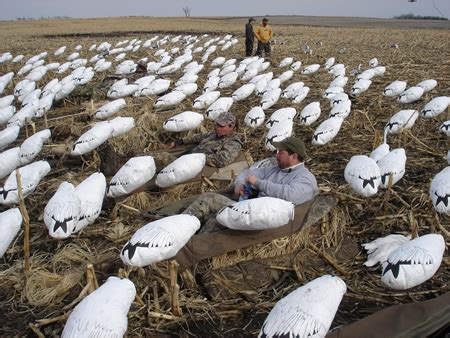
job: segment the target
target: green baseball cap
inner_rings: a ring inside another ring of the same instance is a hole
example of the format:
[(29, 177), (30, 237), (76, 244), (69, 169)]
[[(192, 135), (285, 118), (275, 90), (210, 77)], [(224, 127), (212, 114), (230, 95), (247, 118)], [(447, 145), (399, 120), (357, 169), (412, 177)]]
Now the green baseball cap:
[(291, 136), (279, 142), (274, 142), (272, 143), (275, 148), (279, 150), (289, 150), (300, 155), (304, 160), (306, 157), (306, 148), (304, 142), (300, 139), (294, 136)]

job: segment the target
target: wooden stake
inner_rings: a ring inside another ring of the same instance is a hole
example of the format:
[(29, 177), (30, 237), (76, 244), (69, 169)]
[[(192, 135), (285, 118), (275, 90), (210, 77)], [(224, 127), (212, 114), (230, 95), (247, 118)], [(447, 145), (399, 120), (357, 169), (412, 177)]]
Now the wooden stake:
[(28, 213), (25, 204), (22, 189), (22, 182), (21, 177), (20, 170), (16, 169), (16, 181), (18, 189), (19, 203), (19, 209), (22, 215), (24, 223), (24, 266), (25, 276), (29, 272), (30, 268), (30, 222)]
[(181, 316), (182, 313), (179, 304), (179, 286), (177, 283), (177, 270), (179, 265), (176, 261), (172, 260), (169, 262), (170, 278), (170, 292), (171, 306), (172, 312), (174, 316)]

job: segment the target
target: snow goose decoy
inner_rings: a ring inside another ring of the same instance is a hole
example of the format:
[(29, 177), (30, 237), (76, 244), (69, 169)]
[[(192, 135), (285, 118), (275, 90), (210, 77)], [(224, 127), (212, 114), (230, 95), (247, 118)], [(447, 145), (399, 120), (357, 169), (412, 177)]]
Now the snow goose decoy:
[(344, 76), (339, 76), (332, 80), (332, 81), (329, 85), (329, 87), (340, 87), (344, 88), (346, 85), (348, 81), (348, 77)]
[(48, 202), (44, 210), (44, 222), (48, 229), (51, 237), (59, 239), (68, 238), (73, 232), (76, 226), (76, 224), (80, 215), (81, 207), (81, 202), (75, 191), (73, 184), (66, 182), (62, 182), (53, 196)]
[(227, 88), (231, 86), (236, 82), (238, 77), (238, 73), (236, 72), (232, 72), (227, 74), (222, 77), (221, 78), (218, 85), (219, 88), (223, 89)]
[(131, 266), (142, 267), (167, 259), (174, 257), (180, 249), (184, 246), (200, 227), (200, 222), (198, 218), (194, 216), (186, 214), (180, 214), (178, 215), (170, 216), (147, 224), (137, 230), (131, 238), (121, 250), (121, 259), (127, 265)]
[(392, 176), (392, 185), (396, 184), (403, 176), (405, 172), (406, 158), (405, 150), (402, 148), (398, 148), (391, 151), (383, 157), (377, 161), (377, 163), (380, 169), (381, 179), (380, 188), (388, 188), (390, 181), (390, 176)]
[(327, 59), (324, 64), (324, 68), (328, 70), (329, 69), (333, 66), (335, 62), (335, 58), (333, 57), (331, 57)]
[(302, 86), (304, 87), (299, 88), (297, 92), (293, 95), (292, 100), (293, 103), (299, 103), (303, 101), (307, 96), (310, 90), (310, 88), (306, 86)]
[(206, 161), (206, 155), (202, 153), (194, 153), (190, 154), (184, 155), (180, 157), (161, 170), (158, 174), (155, 181), (156, 185), (162, 188), (166, 188), (177, 184), (185, 182), (197, 176), (203, 169), (205, 165)]
[(380, 160), (390, 152), (390, 146), (386, 143), (385, 142), (381, 144), (370, 153), (369, 157), (376, 161), (377, 162)]
[(450, 120), (447, 120), (441, 124), (439, 128), (440, 132), (447, 136), (448, 137), (450, 137)]
[(110, 181), (107, 190), (107, 195), (114, 198), (119, 196), (126, 195), (131, 193), (152, 179), (156, 172), (156, 168), (154, 160), (152, 156), (138, 156), (130, 159), (123, 165)]
[(95, 114), (95, 118), (104, 119), (109, 117), (113, 115), (118, 112), (126, 106), (126, 101), (122, 98), (120, 98), (105, 104), (98, 109)]
[(75, 189), (75, 193), (78, 197), (80, 201), (80, 211), (78, 219), (73, 230), (73, 233), (78, 232), (90, 224), (93, 224), (100, 214), (106, 190), (106, 181), (105, 176), (101, 173), (94, 173), (78, 184)]
[(429, 80), (425, 80), (417, 84), (416, 87), (419, 87), (423, 88), (424, 92), (425, 93), (430, 91), (436, 87), (437, 85), (437, 81), (433, 79), (427, 79)]
[(138, 84), (138, 88), (136, 90), (134, 94), (134, 96), (145, 96), (158, 95), (167, 92), (170, 86), (171, 82), (171, 80), (165, 79), (157, 79), (144, 86), (141, 85), (143, 84)]
[(297, 61), (295, 62), (290, 65), (290, 69), (295, 72), (296, 71), (298, 71), (301, 67), (302, 63), (301, 61)]
[(297, 289), (276, 303), (275, 307), (271, 311), (264, 322), (258, 337), (325, 337), (332, 323), (344, 294), (346, 293), (346, 285), (344, 281), (338, 277), (326, 275), (315, 279)]
[(330, 100), (337, 94), (345, 92), (344, 91), (342, 87), (328, 87), (323, 93), (322, 97), (327, 99)]
[(428, 234), (416, 238), (403, 244), (389, 254), (386, 261), (382, 263), (382, 270), (381, 281), (387, 286), (392, 289), (399, 290), (405, 290), (421, 284), (432, 277), (440, 267), (445, 249), (445, 242), (443, 236), (439, 234)]
[(364, 155), (357, 155), (352, 157), (345, 167), (344, 173), (344, 177), (346, 181), (355, 192), (361, 196), (368, 197), (375, 195), (378, 191), (381, 181), (381, 174), (380, 169), (374, 160)]
[(356, 81), (351, 88), (350, 93), (350, 95), (357, 96), (364, 92), (368, 90), (368, 89), (372, 83), (372, 81), (367, 79), (360, 79)]
[(332, 140), (338, 133), (341, 127), (344, 118), (338, 117), (332, 117), (325, 120), (317, 127), (313, 135), (312, 140), (312, 145), (324, 145)]
[(421, 87), (410, 87), (399, 95), (396, 100), (401, 103), (411, 103), (416, 101), (420, 99), (420, 98), (424, 93), (424, 89)]
[(420, 112), (421, 116), (425, 118), (432, 118), (437, 116), (446, 110), (447, 108), (450, 104), (450, 97), (448, 96), (439, 96), (441, 97), (436, 97), (429, 101)]
[(203, 91), (205, 92), (209, 92), (214, 91), (217, 89), (221, 78), (219, 76), (215, 76), (215, 77), (208, 78), (203, 87)]
[(0, 108), (8, 107), (8, 106), (12, 105), (12, 104), (14, 100), (14, 95), (6, 95), (8, 96), (0, 97)]
[(111, 126), (112, 130), (112, 132), (111, 136), (113, 137), (117, 137), (122, 135), (128, 132), (135, 127), (135, 121), (133, 117), (123, 117), (119, 116), (115, 118), (106, 122), (107, 123)]
[(288, 108), (283, 108), (279, 109), (272, 113), (266, 124), (266, 127), (270, 129), (278, 124), (283, 122), (285, 120), (293, 120), (296, 114), (297, 113), (295, 108), (291, 107), (286, 107)]
[(292, 78), (293, 74), (293, 72), (292, 70), (288, 70), (284, 72), (277, 78), (279, 79), (281, 83), (283, 83), (287, 81)]
[(430, 189), (429, 193), (432, 200), (433, 205), (436, 211), (441, 214), (450, 215), (450, 166), (448, 166), (437, 174), (435, 176), (431, 182)]
[(224, 76), (230, 73), (235, 72), (236, 68), (236, 65), (232, 64), (233, 65), (229, 65), (223, 68), (222, 69), (219, 74), (219, 76), (223, 77)]
[(418, 117), (418, 110), (401, 110), (392, 116), (388, 122), (385, 127), (385, 132), (392, 134), (397, 134), (401, 133), (405, 129), (410, 129), (414, 124)]
[(185, 111), (170, 118), (166, 120), (163, 124), (163, 129), (170, 132), (181, 132), (195, 129), (202, 123), (204, 119), (203, 115), (195, 112), (189, 111)]
[(126, 332), (128, 324), (127, 314), (136, 295), (136, 289), (133, 283), (128, 279), (121, 279), (117, 277), (109, 277), (105, 283), (82, 300), (74, 309), (68, 318), (63, 331), (61, 337), (66, 338), (89, 337), (123, 337)]
[(25, 165), (32, 162), (41, 151), (44, 143), (51, 137), (51, 133), (50, 129), (45, 129), (40, 131), (29, 137), (21, 144), (20, 149), (19, 157), (21, 165)]
[(281, 94), (281, 88), (275, 88), (264, 93), (261, 99), (261, 103), (260, 104), (263, 110), (268, 109), (277, 103), (278, 100)]
[(16, 110), (15, 106), (11, 105), (10, 106), (2, 107), (0, 107), (0, 125), (3, 125), (7, 123), (13, 116), (16, 111)]
[(178, 91), (183, 93), (187, 96), (189, 96), (193, 94), (197, 91), (198, 87), (199, 86), (195, 83), (187, 83), (178, 86), (174, 88), (174, 91)]
[(256, 128), (260, 126), (264, 123), (265, 118), (265, 114), (262, 108), (258, 106), (255, 106), (257, 107), (253, 107), (249, 112), (248, 111), (244, 119), (244, 123), (249, 127), (254, 128)]
[(340, 117), (344, 119), (347, 118), (351, 111), (351, 103), (350, 99), (345, 101), (341, 102), (332, 106), (331, 111), (330, 109), (329, 117)]
[(113, 132), (113, 128), (110, 123), (106, 121), (97, 123), (90, 129), (80, 136), (77, 141), (73, 145), (71, 155), (82, 155), (87, 153), (93, 150), (105, 142), (111, 137)]
[(196, 83), (198, 79), (198, 75), (194, 74), (186, 74), (184, 75), (178, 79), (178, 80), (175, 84), (175, 86), (179, 86), (190, 83)]
[(385, 262), (392, 251), (393, 251), (403, 244), (411, 240), (411, 236), (405, 236), (398, 234), (392, 234), (387, 236), (379, 238), (373, 241), (368, 243), (362, 244), (363, 248), (367, 251), (367, 260), (364, 264), (365, 266), (370, 267), (375, 266), (376, 264)]
[(154, 103), (154, 107), (159, 108), (166, 108), (174, 106), (182, 102), (186, 97), (186, 96), (183, 92), (175, 90), (158, 98), (156, 102)]
[(195, 99), (193, 103), (193, 107), (197, 109), (203, 109), (207, 108), (213, 103), (218, 100), (220, 96), (220, 92), (218, 91), (210, 91), (201, 95)]
[(2, 150), (12, 143), (16, 140), (19, 134), (20, 130), (20, 126), (14, 124), (0, 131), (0, 150)]
[(19, 208), (13, 208), (0, 213), (0, 258), (2, 258), (10, 245), (20, 230), (23, 220), (21, 213)]
[(287, 67), (291, 65), (292, 64), (294, 59), (291, 57), (287, 57), (283, 59), (280, 63), (278, 67), (281, 68)]
[(383, 92), (383, 95), (389, 97), (394, 97), (399, 95), (405, 91), (407, 84), (407, 82), (403, 81), (398, 81), (398, 80), (393, 82), (386, 87), (385, 88)]
[(268, 130), (265, 141), (265, 148), (270, 151), (275, 151), (276, 149), (273, 144), (275, 142), (279, 142), (292, 135), (293, 127), (293, 120), (289, 119), (285, 119)]
[(247, 83), (249, 84), (245, 84), (232, 93), (232, 97), (235, 102), (244, 100), (245, 99), (249, 97), (254, 91), (256, 87), (257, 86), (253, 83)]
[(304, 87), (304, 83), (300, 81), (301, 82), (294, 82), (284, 89), (281, 96), (284, 98), (290, 99), (294, 97), (300, 88)]
[(220, 115), (223, 113), (228, 112), (234, 102), (233, 98), (229, 97), (220, 97), (210, 105), (207, 109), (205, 115), (206, 113), (207, 118), (214, 120)]
[(15, 147), (4, 151), (0, 153), (0, 179), (4, 178), (5, 177), (18, 167), (20, 166), (20, 149), (19, 147)]
[(307, 75), (312, 74), (316, 72), (320, 69), (320, 65), (318, 64), (312, 64), (303, 68), (303, 71), (302, 69), (301, 74)]
[(318, 102), (311, 102), (303, 108), (299, 115), (300, 124), (305, 125), (310, 125), (316, 121), (319, 117), (321, 112), (320, 103)]
[(4, 184), (4, 187), (0, 189), (0, 204), (8, 205), (18, 203), (19, 201), (17, 182), (16, 175), (17, 170), (19, 170), (21, 175), (22, 181), (22, 191), (23, 197), (25, 197), (32, 193), (36, 188), (42, 178), (47, 175), (50, 171), (50, 165), (45, 161), (37, 161), (22, 167), (15, 170), (9, 175)]

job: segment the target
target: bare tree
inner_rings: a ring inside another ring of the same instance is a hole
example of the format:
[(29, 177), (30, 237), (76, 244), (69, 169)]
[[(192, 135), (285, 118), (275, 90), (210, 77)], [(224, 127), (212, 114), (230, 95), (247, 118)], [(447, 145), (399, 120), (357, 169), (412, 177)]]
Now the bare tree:
[(190, 17), (191, 12), (191, 8), (188, 6), (186, 6), (182, 8), (183, 11), (186, 17)]

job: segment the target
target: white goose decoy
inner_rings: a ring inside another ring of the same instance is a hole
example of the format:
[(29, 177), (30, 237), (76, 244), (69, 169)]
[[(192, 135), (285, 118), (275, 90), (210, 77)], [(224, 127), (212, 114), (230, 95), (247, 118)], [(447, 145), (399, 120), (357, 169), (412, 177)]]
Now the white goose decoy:
[(0, 258), (2, 258), (10, 245), (19, 232), (22, 224), (23, 220), (20, 210), (17, 208), (13, 208), (0, 213)]
[(166, 120), (163, 124), (163, 129), (167, 131), (174, 132), (181, 132), (195, 129), (202, 123), (204, 119), (203, 115), (195, 112), (189, 111), (185, 111), (170, 118)]
[(281, 96), (284, 98), (290, 99), (294, 97), (300, 88), (304, 87), (304, 83), (300, 81), (301, 82), (294, 82), (284, 89)]
[(385, 127), (385, 132), (392, 134), (397, 134), (401, 133), (405, 129), (409, 129), (413, 126), (419, 115), (417, 110), (401, 110), (392, 116), (388, 122)]
[(185, 83), (187, 84), (180, 85), (174, 88), (174, 91), (178, 91), (183, 93), (187, 96), (193, 95), (197, 90), (198, 89), (198, 85), (195, 83)]
[(156, 77), (155, 75), (146, 75), (148, 76), (144, 76), (137, 79), (134, 83), (138, 84), (140, 86), (139, 88), (147, 87), (149, 85), (154, 81), (155, 81)]
[(378, 66), (373, 68), (372, 68), (374, 72), (375, 76), (380, 76), (384, 75), (386, 71), (386, 67), (382, 66)]
[(219, 76), (215, 76), (208, 79), (204, 85), (203, 90), (205, 92), (209, 92), (214, 91), (217, 89), (221, 78)]
[(66, 72), (70, 67), (71, 66), (71, 62), (67, 62), (63, 63), (58, 67), (57, 72), (58, 74), (62, 74)]
[(284, 72), (277, 78), (279, 79), (281, 83), (283, 83), (287, 81), (292, 78), (293, 74), (293, 72), (292, 70), (288, 70)]
[(19, 158), (21, 165), (25, 165), (32, 162), (41, 151), (44, 143), (51, 137), (51, 133), (50, 129), (45, 129), (40, 131), (29, 137), (22, 143), (20, 147)]
[(206, 161), (206, 155), (202, 153), (195, 153), (191, 154), (184, 155), (180, 157), (161, 170), (158, 174), (155, 181), (156, 185), (162, 188), (166, 188), (189, 180), (197, 176), (203, 169), (205, 165)]
[(437, 116), (446, 110), (447, 108), (450, 104), (450, 97), (448, 96), (439, 96), (441, 97), (436, 97), (429, 101), (420, 112), (421, 116), (425, 118), (432, 118)]
[(320, 103), (321, 102), (311, 102), (303, 108), (299, 115), (300, 124), (303, 125), (310, 125), (316, 121), (319, 117), (321, 112)]
[(417, 84), (416, 87), (420, 87), (424, 89), (424, 93), (428, 92), (435, 88), (437, 85), (437, 81), (433, 79), (427, 79), (429, 80), (425, 80)]
[(268, 83), (267, 79), (264, 77), (262, 78), (260, 78), (257, 82), (253, 82), (251, 81), (248, 83), (254, 83), (255, 85), (255, 94), (258, 96), (262, 96), (264, 92), (266, 87), (267, 87)]
[(346, 181), (355, 192), (361, 196), (368, 197), (375, 195), (378, 191), (381, 181), (381, 175), (380, 168), (374, 160), (364, 155), (355, 155), (348, 162), (344, 171), (344, 177)]
[(332, 323), (341, 301), (347, 289), (344, 281), (338, 277), (326, 275), (315, 279), (297, 289), (279, 301), (271, 311), (264, 322), (258, 337), (262, 338), (275, 337), (325, 337)]
[(303, 88), (299, 88), (297, 92), (293, 95), (292, 100), (293, 103), (299, 103), (303, 101), (307, 96), (310, 90), (310, 88), (306, 86), (301, 87)]
[[(132, 84), (124, 84), (120, 86), (113, 86), (109, 89), (107, 93), (107, 97), (112, 99), (116, 99), (124, 97), (133, 95), (137, 90), (139, 87), (139, 85), (135, 83), (130, 83)], [(152, 87), (153, 83), (149, 85)], [(128, 79), (123, 79), (126, 80)]]
[(174, 106), (182, 102), (186, 97), (186, 96), (183, 92), (175, 90), (158, 98), (156, 102), (154, 103), (154, 107), (159, 108), (166, 108)]
[(334, 107), (333, 106), (349, 100), (348, 94), (344, 93), (337, 93), (330, 101), (330, 107)]
[(322, 97), (327, 99), (330, 100), (336, 95), (340, 93), (343, 93), (344, 91), (342, 87), (328, 87), (323, 93)]
[(17, 169), (12, 172), (8, 177), (5, 182), (3, 188), (0, 188), (0, 204), (8, 205), (18, 203), (19, 201), (16, 174), (17, 170), (20, 172), (22, 181), (22, 189), (23, 197), (25, 197), (32, 193), (36, 188), (42, 178), (47, 175), (50, 171), (50, 165), (45, 161), (37, 161)]
[(369, 66), (373, 68), (378, 66), (379, 62), (377, 58), (373, 58), (369, 60)]
[(232, 72), (227, 74), (222, 77), (221, 78), (218, 85), (219, 88), (223, 89), (227, 88), (231, 86), (237, 81), (238, 77), (239, 76), (237, 72)]
[(194, 74), (186, 74), (184, 75), (178, 79), (178, 81), (174, 84), (177, 86), (179, 86), (190, 83), (196, 83), (198, 79), (198, 75)]
[(268, 130), (265, 141), (265, 148), (270, 151), (275, 151), (276, 149), (273, 144), (275, 142), (279, 142), (292, 135), (293, 127), (293, 120), (286, 119), (288, 120), (284, 120)]
[(109, 117), (113, 115), (118, 112), (126, 106), (126, 101), (122, 98), (120, 98), (105, 104), (98, 109), (95, 114), (95, 118), (104, 119)]
[(242, 86), (235, 91), (233, 92), (232, 97), (235, 102), (240, 101), (241, 101), (247, 98), (255, 91), (256, 85), (253, 83), (247, 83)]
[(112, 67), (112, 62), (108, 61), (104, 61), (103, 59), (101, 60), (100, 60), (95, 64), (94, 69), (97, 72), (104, 72), (110, 68)]
[(350, 93), (351, 95), (356, 96), (357, 96), (364, 92), (368, 90), (368, 89), (372, 83), (372, 81), (367, 79), (360, 79), (356, 81), (351, 88)]
[(17, 84), (14, 89), (14, 97), (15, 95), (18, 99), (20, 103), (24, 99), (26, 95), (30, 93), (36, 89), (36, 83), (27, 79), (25, 79), (17, 83)]
[(301, 61), (297, 61), (295, 62), (290, 65), (290, 69), (293, 71), (298, 71), (301, 67), (302, 63)]
[(12, 62), (14, 63), (18, 63), (22, 61), (23, 60), (25, 56), (22, 54), (18, 54), (20, 55), (16, 55), (13, 59)]
[(215, 67), (220, 66), (224, 64), (226, 60), (225, 57), (218, 57), (216, 58), (212, 61), (210, 65), (211, 67)]
[[(257, 75), (259, 71), (259, 69), (257, 68), (248, 68), (246, 67), (244, 71), (241, 75), (241, 80), (246, 81), (248, 81), (254, 79)], [(240, 73), (236, 71), (238, 74)]]
[(209, 106), (206, 111), (206, 117), (212, 120), (214, 120), (220, 115), (223, 113), (228, 112), (234, 102), (233, 98), (229, 97), (220, 97), (210, 105)]
[(324, 145), (332, 140), (338, 133), (341, 127), (343, 120), (341, 117), (333, 117), (323, 121), (316, 129), (313, 135), (312, 140), (312, 145)]
[(401, 103), (409, 103), (417, 101), (424, 93), (424, 89), (421, 87), (410, 87), (399, 95), (396, 100)]
[(207, 78), (209, 80), (211, 78), (219, 76), (220, 70), (220, 68), (216, 68), (212, 70), (208, 73)]
[(71, 94), (75, 89), (76, 87), (76, 83), (73, 81), (71, 80), (64, 83), (61, 82), (61, 86), (56, 94), (55, 93), (54, 101), (59, 101), (65, 98)]
[(258, 106), (255, 106), (257, 107), (253, 107), (250, 111), (248, 111), (244, 119), (244, 123), (249, 127), (254, 128), (256, 128), (260, 126), (264, 123), (265, 118), (265, 114), (262, 108)]
[(229, 65), (223, 68), (222, 69), (219, 74), (219, 76), (223, 77), (224, 76), (232, 72), (235, 72), (236, 68), (236, 65), (232, 64), (234, 65)]
[(0, 153), (0, 179), (4, 178), (5, 177), (18, 167), (20, 166), (20, 149), (19, 147), (15, 147), (4, 151)]
[(436, 211), (441, 214), (450, 215), (450, 166), (448, 166), (437, 174), (435, 176), (431, 182), (430, 189), (429, 193), (432, 200), (433, 205)]
[(331, 57), (327, 59), (324, 64), (324, 68), (328, 70), (329, 69), (333, 66), (335, 62), (335, 58), (333, 57)]
[(53, 196), (48, 202), (44, 210), (44, 222), (49, 231), (49, 235), (54, 238), (61, 239), (67, 238), (73, 233), (81, 211), (81, 202), (79, 198), (75, 193), (75, 188), (72, 183), (62, 182)]
[(440, 132), (447, 136), (448, 137), (450, 137), (450, 120), (447, 120), (441, 124), (439, 128)]
[[(267, 84), (262, 91), (262, 92), (256, 94), (260, 95), (264, 95), (265, 93), (274, 89), (276, 89), (280, 88), (281, 82), (281, 80), (277, 78), (270, 80), (267, 83)], [(266, 79), (267, 81), (267, 78)]]
[(65, 51), (67, 47), (68, 46), (63, 46), (59, 47), (56, 51), (55, 49), (54, 56), (58, 56), (63, 54)]
[(127, 265), (132, 266), (143, 267), (175, 256), (180, 249), (184, 246), (200, 227), (200, 222), (198, 218), (194, 216), (186, 214), (180, 214), (178, 215), (170, 216), (147, 224), (135, 232), (131, 239), (125, 245), (121, 251), (121, 259)]
[(263, 110), (269, 109), (271, 107), (276, 104), (281, 94), (281, 88), (277, 88), (267, 91), (265, 91), (261, 99), (261, 103), (260, 104)]
[(0, 76), (0, 94), (2, 94), (3, 93), (5, 88), (7, 87), (12, 80), (14, 76), (14, 72), (10, 72), (4, 75)]
[(376, 73), (375, 73), (374, 69), (368, 69), (364, 71), (356, 76), (356, 79), (359, 80), (361, 79), (370, 80), (374, 77), (375, 77)]
[(0, 109), (0, 125), (3, 125), (7, 123), (13, 116), (16, 111), (16, 110), (15, 106), (11, 105), (10, 106), (2, 107)]
[(344, 88), (346, 85), (348, 81), (348, 77), (344, 76), (337, 76), (329, 85), (329, 87), (340, 87)]
[(20, 130), (20, 126), (16, 125), (12, 125), (0, 131), (0, 150), (2, 150), (12, 143), (16, 140), (19, 134)]
[(23, 127), (26, 123), (27, 119), (30, 119), (34, 117), (36, 113), (37, 109), (37, 105), (33, 104), (29, 104), (22, 108), (8, 120), (7, 124), (7, 128), (15, 125), (21, 127)]
[(377, 162), (382, 158), (387, 155), (390, 151), (390, 146), (386, 143), (385, 142), (381, 144), (370, 153), (369, 157), (376, 161)]
[(81, 182), (75, 189), (75, 193), (78, 197), (80, 201), (80, 211), (78, 219), (73, 230), (73, 233), (78, 232), (90, 224), (93, 224), (100, 214), (106, 190), (106, 181), (105, 176), (101, 173), (94, 173)]
[(201, 95), (195, 99), (193, 103), (193, 107), (197, 109), (203, 109), (207, 108), (213, 103), (217, 100), (218, 100), (220, 96), (220, 92), (218, 91), (210, 91)]
[(126, 332), (128, 324), (127, 314), (136, 295), (136, 289), (133, 283), (128, 279), (122, 279), (115, 277), (109, 277), (105, 283), (82, 300), (74, 309), (68, 318), (61, 336), (63, 338), (94, 337), (123, 337)]
[(117, 66), (114, 73), (117, 75), (126, 75), (135, 73), (136, 70), (138, 65), (133, 61), (131, 60), (125, 60)]
[(31, 81), (37, 82), (41, 80), (47, 73), (48, 69), (47, 66), (43, 65), (45, 66), (40, 66), (35, 68), (30, 71), (25, 78)]
[(302, 69), (301, 74), (307, 75), (312, 74), (316, 72), (320, 69), (320, 65), (318, 64), (312, 64), (303, 68), (303, 71)]
[(76, 52), (75, 52), (71, 54), (67, 57), (67, 61), (73, 61), (79, 57), (80, 55), (80, 53)]
[(389, 184), (390, 180), (390, 176), (392, 176), (392, 185), (396, 184), (403, 176), (405, 172), (406, 158), (405, 150), (402, 148), (398, 148), (391, 151), (386, 155), (377, 161), (377, 163), (380, 169), (381, 179), (380, 188), (387, 188)]
[(31, 64), (26, 64), (20, 68), (17, 73), (17, 75), (22, 76), (28, 73), (33, 67), (33, 65)]
[(411, 240), (411, 236), (405, 236), (398, 234), (392, 234), (387, 236), (379, 238), (373, 241), (368, 243), (362, 244), (363, 247), (367, 252), (368, 257), (366, 262), (364, 264), (365, 266), (370, 267), (374, 266), (379, 263), (381, 264), (386, 261), (389, 255), (396, 249), (403, 244)]
[(135, 127), (135, 121), (133, 117), (123, 117), (119, 116), (115, 118), (101, 123), (107, 123), (112, 128), (112, 132), (111, 136), (113, 137), (117, 137), (122, 135), (128, 132)]
[(130, 159), (121, 167), (111, 180), (107, 188), (107, 196), (115, 198), (116, 197), (126, 195), (131, 193), (151, 180), (157, 171), (153, 156), (138, 156)]
[(82, 155), (87, 153), (93, 150), (105, 142), (111, 137), (113, 132), (113, 128), (110, 123), (106, 121), (104, 122), (96, 123), (93, 127), (80, 136), (77, 141), (73, 145), (71, 155)]
[(445, 242), (443, 236), (439, 234), (428, 234), (414, 239), (400, 246), (389, 254), (386, 261), (382, 265), (382, 272), (381, 281), (390, 288), (397, 290), (405, 290), (421, 284), (432, 277), (440, 267), (445, 249)]
[(334, 105), (332, 107), (329, 114), (329, 117), (340, 117), (344, 119), (347, 118), (351, 111), (351, 101), (347, 100)]
[(295, 108), (291, 107), (286, 107), (288, 108), (283, 108), (279, 109), (272, 113), (272, 114), (266, 123), (266, 127), (270, 129), (271, 128), (281, 123), (286, 120), (293, 120), (297, 112)]
[(0, 108), (8, 107), (8, 106), (12, 105), (12, 104), (14, 100), (14, 95), (8, 95), (6, 96), (0, 97)]
[(403, 81), (398, 81), (398, 80), (393, 82), (386, 87), (385, 88), (383, 92), (383, 95), (389, 97), (394, 97), (399, 95), (405, 91), (407, 84), (407, 82)]
[(293, 63), (294, 59), (291, 57), (287, 57), (283, 59), (280, 63), (278, 67), (281, 68), (287, 67), (291, 65)]
[(139, 86), (134, 95), (137, 96), (145, 96), (158, 95), (164, 93), (169, 89), (171, 82), (171, 80), (165, 79), (157, 79), (153, 81), (147, 86), (143, 87)]

